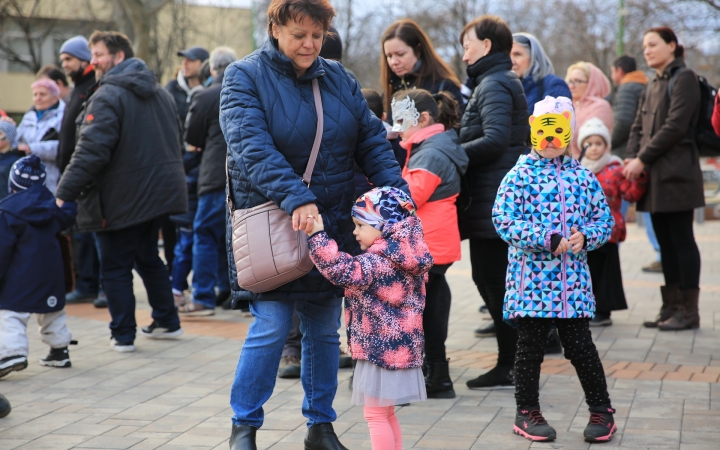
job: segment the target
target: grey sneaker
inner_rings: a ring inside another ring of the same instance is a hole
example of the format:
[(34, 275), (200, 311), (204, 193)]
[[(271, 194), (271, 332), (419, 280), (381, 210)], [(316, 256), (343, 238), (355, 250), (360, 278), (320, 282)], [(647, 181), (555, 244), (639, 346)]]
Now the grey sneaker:
[(294, 356), (285, 356), (281, 358), (281, 359), (278, 371), (278, 377), (286, 379), (295, 379), (300, 378), (301, 370), (300, 359)]

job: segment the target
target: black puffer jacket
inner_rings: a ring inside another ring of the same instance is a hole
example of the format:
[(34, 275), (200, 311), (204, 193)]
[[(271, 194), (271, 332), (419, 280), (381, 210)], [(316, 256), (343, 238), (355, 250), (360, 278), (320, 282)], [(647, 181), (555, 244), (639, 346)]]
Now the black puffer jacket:
[(189, 144), (202, 149), (202, 155), (197, 184), (197, 195), (201, 196), (216, 191), (225, 190), (226, 180), (226, 172), (225, 167), (227, 155), (227, 144), (219, 124), (220, 96), (222, 85), (222, 75), (213, 81), (210, 87), (194, 95), (187, 117), (184, 141)]
[(459, 224), (462, 239), (475, 238), (499, 238), (492, 223), (492, 209), (499, 187), (504, 176), (515, 164), (519, 156), (525, 152), (528, 122), (528, 108), (521, 81), (511, 70), (512, 64), (509, 56), (499, 53), (495, 53), (482, 58), (467, 68), (467, 74), (475, 81), (476, 86), (468, 103), (461, 121), (459, 136), (461, 144), (469, 158), (469, 167), (463, 178), (463, 184), (461, 194), (458, 200)]
[(140, 59), (132, 58), (122, 62), (102, 77), (93, 89), (79, 118), (78, 140), (74, 153), (56, 190), (56, 197), (65, 201), (78, 201), (78, 228), (82, 231), (96, 232), (123, 229), (168, 214), (181, 213), (187, 211), (187, 196), (180, 143), (180, 126), (173, 99), (156, 81), (154, 75)]

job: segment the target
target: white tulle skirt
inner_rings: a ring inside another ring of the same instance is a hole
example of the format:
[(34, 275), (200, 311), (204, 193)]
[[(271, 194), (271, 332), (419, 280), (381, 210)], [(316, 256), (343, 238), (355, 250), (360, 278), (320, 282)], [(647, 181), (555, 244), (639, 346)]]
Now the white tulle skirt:
[(382, 407), (427, 400), (424, 377), (421, 368), (397, 370), (390, 370), (382, 368), (366, 360), (358, 360), (355, 369), (353, 380), (353, 390), (351, 400), (352, 405), (367, 405), (373, 407)]

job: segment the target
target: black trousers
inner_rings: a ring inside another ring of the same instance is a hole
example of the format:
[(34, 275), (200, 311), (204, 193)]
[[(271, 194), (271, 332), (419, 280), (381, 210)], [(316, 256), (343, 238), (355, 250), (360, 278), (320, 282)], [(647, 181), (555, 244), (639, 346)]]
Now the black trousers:
[(495, 325), (498, 345), (498, 357), (497, 366), (512, 367), (515, 362), (515, 357), (517, 342), (517, 331), (503, 321), (502, 313), (505, 293), (505, 281), (508, 262), (508, 244), (500, 238), (494, 239), (470, 239), (470, 253), (472, 268), (472, 276), (480, 294), (485, 302)]
[(73, 236), (74, 264), (76, 275), (76, 291), (86, 294), (97, 295), (100, 287), (100, 267), (95, 239), (92, 233), (78, 233)]
[(610, 406), (610, 402), (604, 370), (596, 348), (593, 342), (588, 319), (563, 319), (523, 318), (518, 320), (518, 343), (514, 377), (516, 389), (515, 397), (518, 408), (531, 408), (539, 405), (539, 378), (549, 331), (554, 323), (557, 327), (565, 353), (565, 358), (570, 360), (576, 371), (584, 391), (587, 404), (591, 407), (605, 405)]
[(445, 277), (445, 273), (451, 264), (444, 265), (435, 265), (429, 272), (429, 279), (426, 285), (426, 299), (425, 308), (423, 314), (423, 325), (425, 340), (425, 360), (430, 363), (443, 362), (447, 361), (446, 354), (445, 343), (448, 333), (449, 319), (451, 303), (451, 293), (450, 288)]
[(694, 210), (677, 212), (663, 213), (651, 213), (653, 225), (660, 248), (665, 284), (669, 286), (679, 286), (680, 290), (698, 289), (699, 285), (701, 262), (699, 250), (694, 238), (693, 227)]

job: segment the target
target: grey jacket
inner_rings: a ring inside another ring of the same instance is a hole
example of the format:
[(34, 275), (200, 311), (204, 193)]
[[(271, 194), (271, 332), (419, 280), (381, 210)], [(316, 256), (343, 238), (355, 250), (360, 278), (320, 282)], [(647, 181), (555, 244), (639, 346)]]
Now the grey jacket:
[(612, 147), (612, 153), (617, 156), (624, 159), (626, 155), (627, 142), (630, 134), (630, 130), (634, 121), (643, 90), (648, 80), (644, 73), (640, 71), (634, 71), (626, 75), (621, 83), (617, 88), (616, 92), (612, 100), (613, 116)]

